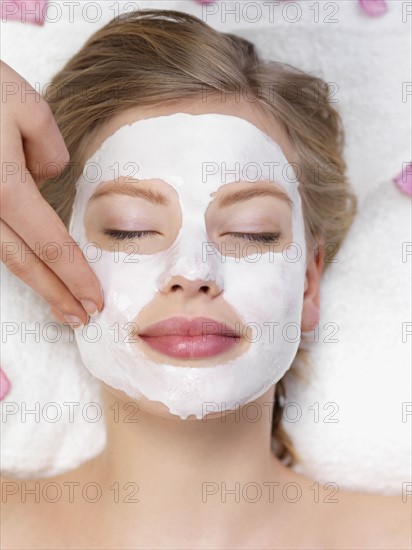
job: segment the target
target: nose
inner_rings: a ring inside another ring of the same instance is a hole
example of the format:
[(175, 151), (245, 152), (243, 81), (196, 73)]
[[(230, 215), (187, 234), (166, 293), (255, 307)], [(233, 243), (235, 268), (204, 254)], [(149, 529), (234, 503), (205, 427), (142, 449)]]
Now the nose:
[(172, 276), (170, 280), (160, 289), (160, 292), (164, 294), (176, 293), (180, 293), (190, 297), (195, 297), (200, 294), (204, 294), (212, 298), (218, 296), (222, 291), (216, 283), (215, 281), (211, 280), (198, 279), (193, 281), (189, 280), (182, 276)]

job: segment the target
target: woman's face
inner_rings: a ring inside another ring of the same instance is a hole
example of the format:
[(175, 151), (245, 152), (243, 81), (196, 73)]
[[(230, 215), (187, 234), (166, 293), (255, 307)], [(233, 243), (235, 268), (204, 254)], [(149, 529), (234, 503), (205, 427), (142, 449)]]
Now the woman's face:
[(133, 108), (115, 117), (95, 134), (84, 155), (87, 160), (82, 176), (78, 182), (70, 229), (100, 280), (105, 295), (105, 307), (94, 323), (75, 334), (83, 360), (89, 371), (114, 390), (119, 390), (139, 402), (139, 406), (160, 414), (202, 418), (207, 414), (233, 409), (259, 397), (281, 378), (292, 362), (299, 344), (306, 269), (306, 249), (303, 219), (297, 181), (284, 153), (289, 147), (284, 137), (250, 102), (220, 102), (208, 100), (148, 108)]

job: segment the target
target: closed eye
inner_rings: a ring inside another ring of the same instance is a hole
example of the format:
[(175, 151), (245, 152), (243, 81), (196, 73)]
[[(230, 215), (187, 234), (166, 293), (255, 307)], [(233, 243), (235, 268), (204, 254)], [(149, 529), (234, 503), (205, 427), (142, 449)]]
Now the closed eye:
[[(226, 234), (235, 238), (241, 238), (249, 241), (267, 243), (273, 243), (278, 242), (281, 235), (281, 232), (273, 233), (249, 233), (231, 232)], [(129, 231), (123, 230), (105, 229), (103, 233), (119, 240), (125, 240), (129, 239), (142, 238), (159, 234), (158, 232), (151, 230)]]
[(281, 232), (273, 233), (243, 233), (231, 232), (226, 234), (233, 237), (243, 238), (250, 241), (254, 241), (266, 243), (271, 243), (278, 242), (281, 235)]
[(133, 239), (138, 238), (143, 238), (149, 236), (153, 236), (159, 233), (151, 230), (143, 231), (128, 231), (124, 230), (104, 229), (103, 233), (119, 240)]

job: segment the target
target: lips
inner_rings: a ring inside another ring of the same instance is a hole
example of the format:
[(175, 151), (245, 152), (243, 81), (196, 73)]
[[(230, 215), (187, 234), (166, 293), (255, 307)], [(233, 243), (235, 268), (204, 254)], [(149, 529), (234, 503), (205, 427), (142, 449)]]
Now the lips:
[(224, 353), (240, 343), (241, 337), (239, 331), (223, 322), (219, 322), (211, 318), (201, 317), (190, 319), (182, 317), (173, 317), (148, 326), (137, 334), (145, 343), (153, 349), (165, 355), (177, 358), (205, 358)]

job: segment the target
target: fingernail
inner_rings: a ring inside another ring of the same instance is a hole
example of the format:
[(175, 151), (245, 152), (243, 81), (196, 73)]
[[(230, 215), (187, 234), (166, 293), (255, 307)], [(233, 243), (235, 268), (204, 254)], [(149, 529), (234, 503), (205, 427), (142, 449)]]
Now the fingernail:
[(66, 320), (70, 325), (73, 330), (83, 328), (84, 325), (80, 318), (74, 315), (65, 314), (64, 317)]
[(81, 303), (87, 313), (91, 316), (93, 316), (97, 314), (98, 312), (98, 308), (96, 304), (92, 301), (88, 300), (81, 300)]

